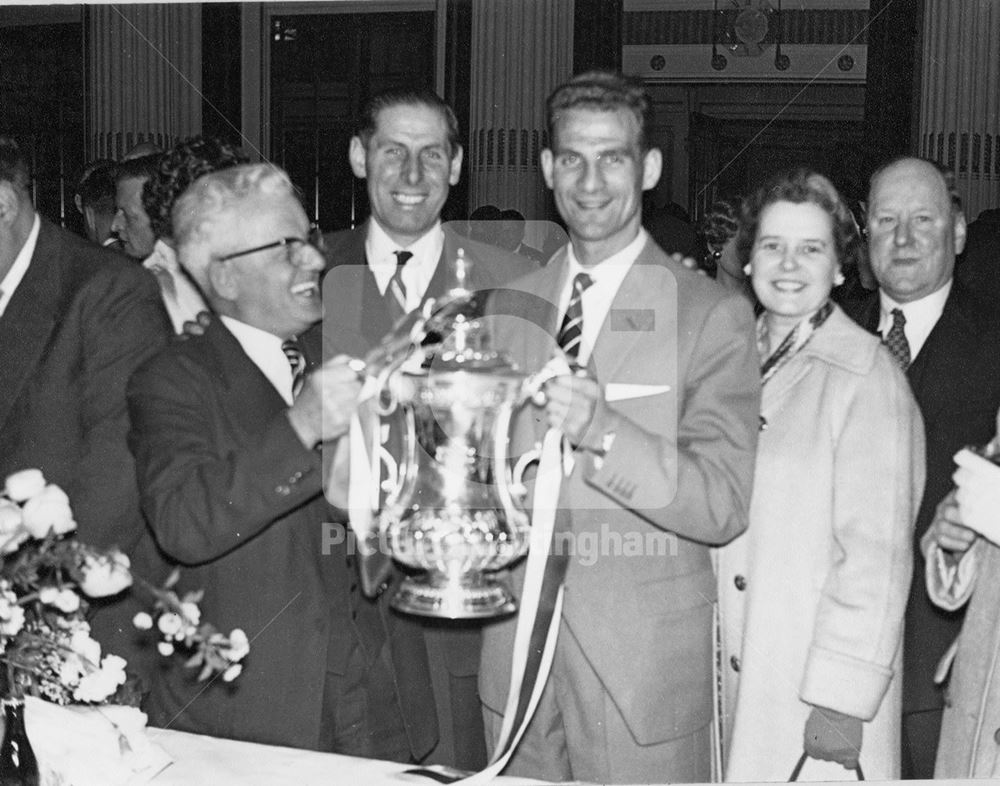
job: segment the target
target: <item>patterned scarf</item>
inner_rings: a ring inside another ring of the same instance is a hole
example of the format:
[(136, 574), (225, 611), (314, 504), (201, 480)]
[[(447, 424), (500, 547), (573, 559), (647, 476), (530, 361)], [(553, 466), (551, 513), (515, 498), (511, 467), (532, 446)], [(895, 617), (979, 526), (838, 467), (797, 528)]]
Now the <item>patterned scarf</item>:
[[(798, 323), (789, 333), (774, 352), (763, 361), (761, 368), (762, 385), (766, 383), (770, 378), (798, 352), (806, 345), (814, 333), (826, 320), (832, 312), (833, 308), (831, 301), (827, 300), (820, 308), (809, 317)], [(759, 353), (763, 357), (769, 348), (768, 333), (765, 320), (766, 314), (762, 314), (758, 319), (757, 326), (757, 340)]]

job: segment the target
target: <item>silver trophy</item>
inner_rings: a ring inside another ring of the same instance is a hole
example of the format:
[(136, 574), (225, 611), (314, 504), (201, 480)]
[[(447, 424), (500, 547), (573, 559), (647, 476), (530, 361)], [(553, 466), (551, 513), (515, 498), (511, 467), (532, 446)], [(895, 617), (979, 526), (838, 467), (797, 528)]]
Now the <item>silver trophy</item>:
[(482, 618), (512, 613), (517, 607), (507, 586), (491, 574), (527, 552), (529, 520), (516, 501), (521, 484), (509, 471), (507, 461), (508, 429), (513, 409), (521, 400), (524, 378), (503, 355), (491, 349), (480, 316), (483, 297), (467, 289), (468, 263), (460, 251), (455, 264), (455, 285), (440, 302), (428, 304), (422, 313), (403, 322), (382, 346), (380, 359), (369, 359), (369, 364), (384, 368), (379, 376), (381, 414), (402, 425), (401, 445), (396, 468), (383, 487), (389, 490), (378, 518), (379, 530), (397, 562), (424, 572), (404, 579), (391, 604), (403, 612), (442, 618)]

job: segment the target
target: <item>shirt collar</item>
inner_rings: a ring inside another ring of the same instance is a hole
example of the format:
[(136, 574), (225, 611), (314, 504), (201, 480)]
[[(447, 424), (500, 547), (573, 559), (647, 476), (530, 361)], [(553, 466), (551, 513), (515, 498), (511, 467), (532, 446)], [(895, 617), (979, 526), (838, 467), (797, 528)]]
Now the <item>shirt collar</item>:
[(413, 255), (404, 267), (404, 280), (407, 286), (407, 300), (409, 308), (421, 299), (433, 276), (444, 247), (445, 236), (440, 221), (436, 222), (433, 227), (416, 241), (408, 246), (402, 247), (391, 239), (375, 218), (371, 217), (365, 245), (367, 262), (376, 280), (380, 291), (383, 295), (397, 266), (396, 250), (409, 250)]
[(12, 265), (0, 283), (0, 315), (2, 315), (27, 271), (30, 262), (35, 250), (40, 229), (40, 218), (36, 212), (29, 233), (22, 247), (15, 258)]
[(636, 237), (623, 249), (594, 266), (589, 268), (583, 267), (576, 257), (571, 243), (567, 245), (568, 274), (570, 283), (578, 273), (587, 273), (595, 283), (600, 283), (603, 289), (612, 286), (616, 290), (632, 265), (642, 251), (648, 238), (648, 233), (641, 227)]
[(272, 384), (289, 405), (293, 403), (292, 388), (292, 369), (282, 348), (283, 339), (269, 332), (265, 331), (229, 316), (220, 315), (220, 319), (238, 341), (246, 354)]
[(953, 279), (949, 279), (941, 288), (922, 298), (905, 304), (898, 303), (880, 289), (879, 294), (881, 308), (880, 321), (880, 333), (882, 326), (891, 326), (892, 322), (891, 312), (895, 309), (900, 309), (906, 318), (907, 324), (918, 324), (934, 326), (942, 313), (952, 287)]

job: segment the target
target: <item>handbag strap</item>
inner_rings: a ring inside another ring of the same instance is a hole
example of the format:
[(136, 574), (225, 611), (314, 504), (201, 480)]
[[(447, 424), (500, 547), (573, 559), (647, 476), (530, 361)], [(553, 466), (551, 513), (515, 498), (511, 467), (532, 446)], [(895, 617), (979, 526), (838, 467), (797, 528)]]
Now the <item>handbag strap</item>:
[[(809, 755), (803, 752), (793, 770), (789, 779), (789, 782), (796, 782), (801, 771)], [(862, 769), (860, 763), (853, 768), (859, 782), (865, 780)]]

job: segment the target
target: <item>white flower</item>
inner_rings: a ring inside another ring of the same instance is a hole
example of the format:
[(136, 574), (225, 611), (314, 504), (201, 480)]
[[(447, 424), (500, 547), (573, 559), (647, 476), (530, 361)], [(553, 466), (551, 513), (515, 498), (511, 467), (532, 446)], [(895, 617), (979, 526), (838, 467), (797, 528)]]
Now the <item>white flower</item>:
[(85, 630), (79, 630), (72, 633), (70, 640), (70, 649), (81, 657), (85, 663), (89, 663), (96, 667), (100, 661), (101, 653), (100, 645), (97, 641), (90, 637), (89, 632)]
[(84, 672), (82, 664), (79, 658), (74, 655), (67, 655), (59, 666), (59, 680), (61, 684), (68, 688), (75, 687)]
[(46, 485), (43, 473), (37, 469), (28, 469), (14, 473), (6, 478), (5, 487), (5, 493), (7, 497), (15, 502), (24, 502), (42, 492)]
[(183, 628), (183, 621), (179, 614), (172, 612), (168, 612), (160, 617), (158, 621), (158, 627), (161, 632), (169, 638), (178, 636), (181, 632)]
[(229, 647), (221, 649), (221, 654), (231, 661), (239, 661), (249, 653), (249, 642), (245, 633), (242, 629), (236, 628), (229, 634)]
[(78, 610), (80, 606), (80, 597), (71, 589), (48, 586), (43, 588), (39, 592), (39, 600), (44, 604), (54, 606), (65, 613), (69, 614)]
[(50, 484), (26, 501), (22, 509), (24, 526), (32, 536), (39, 539), (44, 538), (52, 529), (57, 534), (64, 534), (73, 531), (76, 527), (68, 498), (63, 490), (57, 486)]
[(171, 642), (162, 641), (157, 644), (158, 650), (163, 657), (168, 657), (174, 653), (174, 646)]
[(132, 577), (130, 571), (130, 561), (126, 554), (115, 552), (107, 556), (86, 555), (83, 567), (83, 578), (80, 583), (81, 590), (88, 596), (97, 598), (111, 596), (119, 593), (132, 584)]
[(200, 609), (196, 603), (188, 601), (181, 604), (182, 613), (188, 625), (196, 628), (200, 621), (201, 614)]
[(6, 499), (0, 498), (0, 554), (7, 554), (12, 553), (26, 540), (31, 536), (23, 526), (23, 519), (21, 508), (16, 504)]
[(242, 664), (237, 663), (232, 665), (223, 672), (222, 677), (223, 681), (230, 682), (240, 675), (242, 668)]
[(153, 625), (152, 617), (147, 612), (138, 612), (133, 619), (133, 623), (134, 627), (140, 630), (150, 630)]
[(73, 694), (74, 700), (84, 702), (102, 702), (114, 693), (126, 680), (124, 659), (113, 655), (107, 655), (101, 663), (100, 668), (84, 675), (81, 679)]
[(13, 603), (9, 601), (7, 597), (10, 593), (4, 593), (0, 600), (0, 635), (9, 636), (15, 636), (22, 628), (25, 621), (25, 613), (23, 608), (16, 604), (16, 598)]

